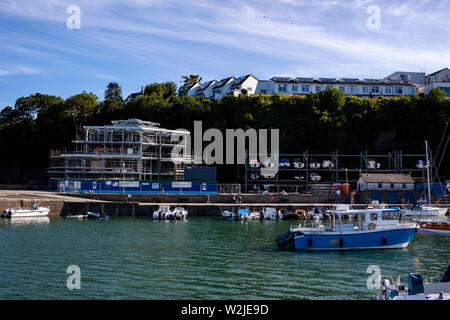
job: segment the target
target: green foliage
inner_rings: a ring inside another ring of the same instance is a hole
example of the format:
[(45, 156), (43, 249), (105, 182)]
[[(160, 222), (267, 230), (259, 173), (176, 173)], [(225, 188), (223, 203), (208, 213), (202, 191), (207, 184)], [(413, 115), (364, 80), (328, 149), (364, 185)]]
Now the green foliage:
[(161, 83), (155, 83), (147, 85), (144, 90), (144, 95), (154, 95), (162, 97), (165, 99), (169, 99), (168, 98), (176, 95), (177, 87), (175, 83), (170, 81), (169, 82)]
[(117, 82), (112, 82), (108, 84), (104, 95), (105, 101), (111, 100), (115, 100), (116, 102), (121, 103), (123, 102), (122, 92), (122, 88), (120, 86)]

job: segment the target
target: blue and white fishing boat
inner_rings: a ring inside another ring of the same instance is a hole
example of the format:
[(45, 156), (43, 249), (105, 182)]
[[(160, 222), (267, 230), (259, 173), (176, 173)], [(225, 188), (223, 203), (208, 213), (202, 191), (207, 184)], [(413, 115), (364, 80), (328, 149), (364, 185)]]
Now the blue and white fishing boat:
[[(327, 211), (331, 214), (331, 222), (330, 226), (324, 226), (319, 219), (314, 219), (314, 227), (304, 228), (300, 226), (291, 227), (289, 231), (279, 237), (275, 240), (280, 247), (286, 248), (292, 250), (337, 250), (360, 249), (381, 249), (406, 248), (417, 232), (419, 226), (415, 223), (403, 223), (399, 222), (400, 208), (371, 208), (354, 210), (350, 210), (348, 206), (340, 205), (334, 210)], [(357, 215), (355, 223), (345, 223), (343, 216)]]
[(240, 220), (251, 220), (252, 218), (250, 210), (246, 208), (239, 208), (237, 214)]
[(97, 212), (87, 212), (87, 218), (89, 219), (106, 220), (110, 218), (109, 216), (102, 212), (101, 213)]

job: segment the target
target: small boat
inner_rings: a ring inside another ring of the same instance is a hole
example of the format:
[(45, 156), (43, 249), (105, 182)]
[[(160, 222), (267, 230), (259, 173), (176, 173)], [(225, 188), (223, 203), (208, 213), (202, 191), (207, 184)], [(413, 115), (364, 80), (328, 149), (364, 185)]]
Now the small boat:
[(154, 211), (153, 214), (153, 219), (156, 220), (162, 220), (166, 219), (166, 218), (170, 212), (170, 210), (169, 206), (164, 205), (160, 205), (162, 206), (159, 206), (158, 210)]
[(255, 159), (251, 159), (249, 162), (250, 167), (255, 168), (259, 168), (260, 166), (260, 165), (259, 161)]
[(109, 219), (110, 217), (104, 213), (92, 212), (87, 212), (88, 219), (105, 220)]
[(378, 164), (375, 160), (371, 159), (367, 161), (366, 166), (367, 169), (379, 169), (381, 166), (379, 162)]
[(380, 282), (380, 287), (376, 299), (379, 300), (446, 300), (450, 299), (450, 264), (448, 264), (444, 273), (439, 282), (433, 283), (432, 280), (428, 281), (423, 279), (422, 275), (419, 273), (410, 273), (408, 276), (408, 284), (401, 284), (400, 276), (398, 276), (396, 282), (392, 277), (380, 276), (380, 281), (383, 277), (392, 279), (392, 284), (387, 278)]
[(450, 236), (450, 221), (418, 221), (418, 223), (420, 227), (419, 232), (424, 233), (429, 233)]
[(325, 168), (330, 169), (334, 168), (334, 163), (329, 160), (323, 160), (322, 163), (322, 167)]
[(295, 211), (295, 215), (296, 214), (298, 219), (309, 219), (310, 217), (310, 213), (307, 212), (303, 209), (296, 209)]
[(265, 160), (264, 163), (264, 167), (268, 168), (272, 168), (274, 167), (274, 163), (270, 160)]
[(321, 176), (316, 173), (311, 173), (310, 176), (310, 180), (316, 182), (320, 181), (321, 180)]
[(250, 175), (250, 179), (255, 180), (259, 179), (260, 175), (259, 177), (259, 174), (255, 173), (253, 173)]
[(271, 207), (268, 207), (264, 209), (263, 213), (264, 219), (269, 220), (274, 220), (278, 219), (278, 215), (276, 209)]
[[(400, 212), (400, 208), (380, 209), (366, 209), (350, 210), (348, 205), (338, 205), (335, 210), (328, 211), (332, 216), (330, 225), (325, 227), (319, 219), (314, 219), (314, 227), (304, 228), (300, 226), (292, 226), (286, 233), (279, 236), (275, 240), (281, 248), (293, 250), (338, 250), (361, 249), (373, 249), (406, 248), (418, 230), (418, 225), (415, 223), (403, 223), (399, 222)], [(353, 223), (344, 223), (343, 216), (357, 215), (357, 220), (356, 225)]]
[(297, 215), (291, 211), (290, 211), (286, 209), (280, 209), (278, 212), (279, 219), (286, 220), (288, 220), (297, 219)]
[(251, 215), (251, 220), (262, 220), (263, 218), (263, 213), (261, 209), (262, 208), (254, 208), (250, 215)]
[(23, 208), (15, 209), (5, 209), (1, 215), (2, 218), (19, 218), (38, 217), (43, 217), (48, 216), (49, 212), (50, 212), (50, 208), (45, 207), (41, 207), (38, 203), (35, 203), (32, 209), (21, 209)]
[(301, 169), (305, 167), (305, 164), (298, 159), (295, 159), (293, 163), (293, 167), (296, 168)]
[(406, 218), (411, 217), (441, 217), (445, 215), (448, 210), (447, 208), (443, 208), (435, 207), (419, 204), (415, 205), (409, 206), (402, 210), (402, 216)]
[(319, 169), (321, 167), (320, 163), (314, 160), (312, 160), (309, 165), (311, 169)]
[(251, 220), (251, 213), (249, 209), (245, 208), (239, 208), (238, 210), (238, 214), (239, 220)]
[(290, 163), (288, 159), (284, 158), (282, 159), (281, 160), (279, 166), (282, 167), (290, 167)]
[(416, 163), (416, 168), (418, 169), (422, 169), (426, 168), (426, 167), (423, 160), (419, 160), (417, 164)]
[(231, 211), (226, 210), (222, 212), (221, 216), (222, 220), (235, 220), (235, 214)]
[(303, 175), (295, 175), (292, 177), (296, 180), (305, 180), (305, 176)]
[(275, 179), (275, 174), (261, 174), (261, 176), (265, 179), (270, 180)]
[(171, 212), (173, 215), (175, 220), (186, 220), (188, 213), (188, 211), (182, 207), (175, 207), (175, 209)]

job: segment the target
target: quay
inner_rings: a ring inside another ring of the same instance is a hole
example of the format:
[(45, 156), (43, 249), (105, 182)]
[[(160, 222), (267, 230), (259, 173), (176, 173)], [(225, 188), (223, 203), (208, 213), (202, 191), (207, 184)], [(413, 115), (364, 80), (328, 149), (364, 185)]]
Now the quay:
[[(93, 194), (63, 193), (40, 191), (10, 190), (0, 190), (0, 211), (10, 208), (31, 208), (37, 201), (42, 206), (51, 208), (50, 216), (62, 216), (86, 214), (87, 211), (95, 211), (104, 212), (110, 216), (151, 217), (153, 213), (160, 205), (177, 206), (185, 207), (189, 212), (189, 216), (220, 216), (222, 211), (235, 207), (274, 207), (278, 209), (283, 208), (293, 211), (297, 209), (309, 209), (315, 206), (321, 206), (327, 209), (341, 203), (348, 204), (348, 197), (335, 195), (307, 195), (293, 194), (289, 195), (271, 194), (266, 195), (256, 194), (242, 194), (242, 203), (234, 203), (232, 194), (198, 195), (172, 194), (158, 194), (154, 195), (144, 194)], [(368, 204), (366, 203), (355, 203), (352, 207), (365, 208)], [(435, 206), (449, 207), (448, 203)], [(402, 206), (402, 204), (389, 204), (389, 206)]]

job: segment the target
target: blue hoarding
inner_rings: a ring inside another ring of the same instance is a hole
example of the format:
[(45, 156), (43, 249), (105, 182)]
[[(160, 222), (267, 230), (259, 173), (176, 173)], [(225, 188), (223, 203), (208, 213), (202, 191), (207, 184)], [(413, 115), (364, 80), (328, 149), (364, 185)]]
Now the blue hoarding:
[(156, 193), (161, 194), (165, 193), (176, 194), (217, 194), (217, 182), (187, 181), (154, 181), (108, 180), (83, 180), (59, 179), (57, 183), (57, 192), (64, 192), (89, 193)]

